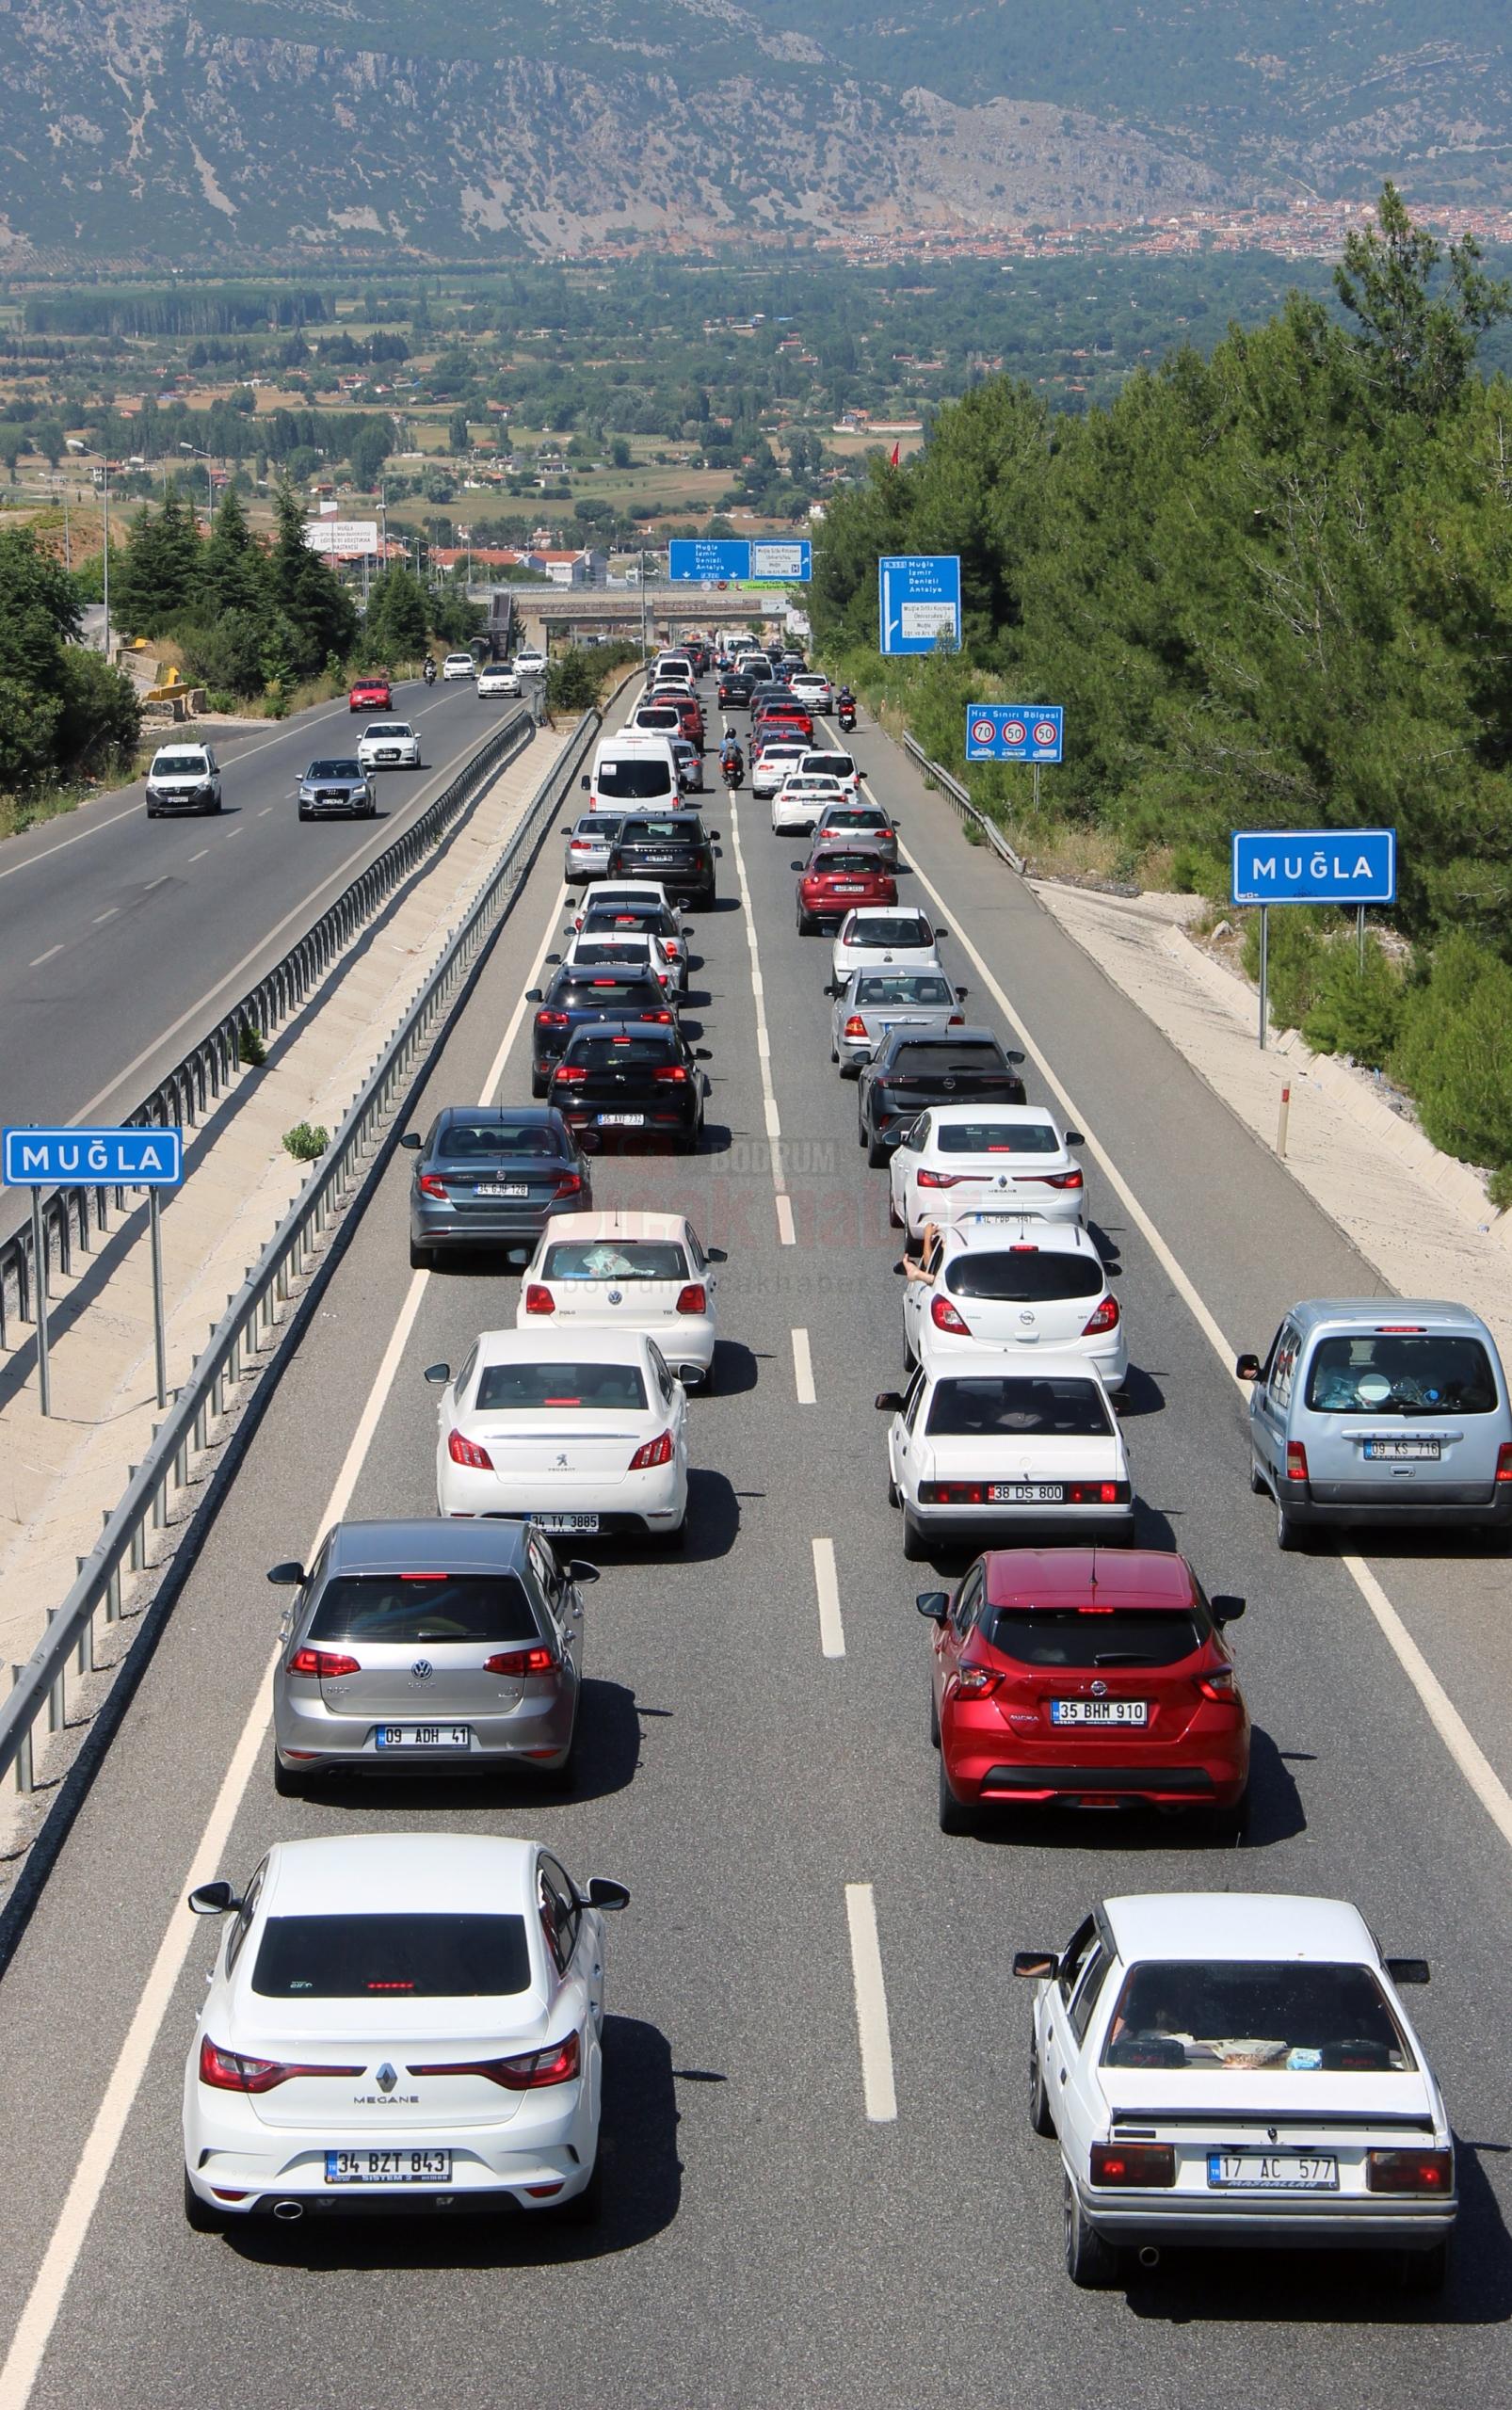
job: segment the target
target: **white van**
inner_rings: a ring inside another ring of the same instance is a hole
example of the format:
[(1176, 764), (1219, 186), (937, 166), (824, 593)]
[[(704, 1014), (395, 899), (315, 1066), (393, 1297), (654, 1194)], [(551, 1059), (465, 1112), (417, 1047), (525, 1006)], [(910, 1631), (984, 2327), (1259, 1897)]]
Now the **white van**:
[(595, 754), (591, 774), (585, 774), (579, 783), (589, 798), (587, 809), (592, 811), (609, 811), (627, 806), (642, 808), (660, 803), (676, 810), (681, 798), (676, 761), (668, 738), (660, 734), (622, 732), (601, 741)]

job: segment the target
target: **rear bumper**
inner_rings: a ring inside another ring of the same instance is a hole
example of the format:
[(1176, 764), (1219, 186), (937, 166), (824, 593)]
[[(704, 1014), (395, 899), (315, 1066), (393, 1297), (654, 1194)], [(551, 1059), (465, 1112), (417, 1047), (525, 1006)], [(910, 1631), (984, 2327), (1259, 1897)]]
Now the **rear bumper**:
[[(460, 1213), (432, 1218), (410, 1212), (410, 1236), (415, 1245), (461, 1251), (503, 1245), (532, 1245), (552, 1219), (555, 1209), (538, 1208), (496, 1214)], [(592, 1205), (587, 1195), (565, 1200), (561, 1210), (590, 1211)]]
[(1305, 1483), (1272, 1477), (1279, 1502), (1298, 1524), (1322, 1526), (1375, 1524), (1427, 1528), (1457, 1524), (1472, 1528), (1512, 1529), (1512, 1483), (1445, 1484), (1430, 1486), (1414, 1481), (1409, 1497), (1396, 1495), (1386, 1483)]
[(1134, 1524), (1134, 1505), (1039, 1507), (987, 1506), (970, 1505), (957, 1508), (920, 1507), (906, 1500), (908, 1516), (925, 1537), (949, 1547), (975, 1543), (1005, 1548), (1028, 1543), (1027, 1535), (1074, 1535), (1078, 1540), (1126, 1543), (1132, 1539)]
[(1456, 2199), (1426, 2203), (1354, 2195), (1270, 2196), (1263, 2202), (1219, 2195), (1152, 2193), (1118, 2200), (1073, 2178), (1083, 2210), (1094, 2231), (1118, 2247), (1166, 2246), (1220, 2247), (1242, 2244), (1251, 2248), (1431, 2250), (1452, 2233), (1457, 2211)]
[[(325, 1769), (347, 1768), (387, 1775), (486, 1771), (514, 1760), (534, 1761), (543, 1773), (563, 1760), (571, 1740), (574, 1708), (573, 1693), (561, 1691), (537, 1699), (523, 1695), (517, 1708), (507, 1713), (447, 1712), (431, 1707), (418, 1690), (401, 1701), (396, 1682), (394, 1706), (383, 1716), (333, 1713), (317, 1701), (295, 1703), (289, 1691), (281, 1689), (275, 1700), (275, 1743), (279, 1754), (295, 1771), (314, 1775)], [(473, 1746), (465, 1749), (378, 1749), (373, 1735), (378, 1723), (466, 1724), (473, 1733)]]

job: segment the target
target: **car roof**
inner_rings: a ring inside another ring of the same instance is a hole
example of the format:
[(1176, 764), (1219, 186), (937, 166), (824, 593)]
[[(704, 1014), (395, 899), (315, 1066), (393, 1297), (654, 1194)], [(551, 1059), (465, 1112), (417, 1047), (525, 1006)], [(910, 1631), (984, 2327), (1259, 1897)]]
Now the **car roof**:
[(275, 1844), (271, 1854), (264, 1907), (281, 1916), (350, 1914), (533, 1912), (532, 1887), (538, 1842), (479, 1834), (431, 1832), (347, 1834)]
[(538, 1328), (485, 1331), (478, 1335), (479, 1368), (507, 1364), (572, 1361), (623, 1363), (629, 1356), (643, 1357), (651, 1342), (645, 1333), (626, 1326), (605, 1328), (578, 1325), (557, 1331)]
[(514, 1126), (538, 1126), (555, 1130), (560, 1127), (560, 1117), (555, 1109), (544, 1104), (531, 1103), (515, 1106), (503, 1104), (494, 1106), (453, 1104), (441, 1107), (437, 1117), (438, 1126), (449, 1126), (455, 1122), (464, 1121), (474, 1127), (508, 1123)]
[[(990, 1043), (1002, 1050), (996, 1032), (982, 1026), (965, 1026), (953, 1031), (941, 1031), (930, 1029), (898, 1029), (892, 1033), (888, 1041), (890, 1048), (909, 1043), (944, 1049), (968, 1044)], [(1011, 1110), (988, 1099), (994, 1112)], [(980, 1102), (971, 1113), (969, 1117), (977, 1117), (982, 1108)], [(927, 1108), (932, 1114), (947, 1108), (932, 1105)]]
[(900, 922), (927, 922), (928, 916), (922, 907), (910, 905), (875, 905), (853, 908), (857, 916), (863, 914), (868, 921), (891, 918)]
[(496, 1571), (511, 1569), (524, 1563), (524, 1524), (496, 1519), (474, 1522), (440, 1517), (343, 1521), (331, 1533), (328, 1573), (392, 1572), (417, 1567), (460, 1571)]
[(1122, 1896), (1105, 1901), (1102, 1906), (1122, 1961), (1175, 1957), (1198, 1961), (1303, 1960), (1379, 1965), (1378, 1953), (1369, 1929), (1358, 1908), (1348, 1902), (1305, 1895), (1193, 1892)]
[(632, 1209), (614, 1211), (579, 1212), (552, 1216), (541, 1236), (546, 1243), (557, 1240), (588, 1241), (600, 1238), (619, 1238), (627, 1240), (684, 1240), (688, 1230), (687, 1219), (680, 1214)]
[(984, 1556), (989, 1603), (1000, 1607), (1054, 1609), (1095, 1597), (1100, 1606), (1168, 1611), (1193, 1605), (1196, 1596), (1195, 1580), (1184, 1559), (1177, 1553), (1153, 1550), (1070, 1546), (1050, 1549), (1012, 1548), (989, 1550)]
[(931, 1368), (931, 1377), (937, 1387), (950, 1380), (1004, 1377), (1027, 1378), (1071, 1377), (1089, 1380), (1102, 1389), (1104, 1379), (1094, 1360), (1070, 1347), (1048, 1347), (1037, 1343), (1031, 1351), (1020, 1346), (994, 1347), (978, 1343)]
[(1454, 1301), (1376, 1296), (1373, 1298), (1310, 1299), (1292, 1307), (1288, 1317), (1311, 1326), (1327, 1323), (1374, 1331), (1422, 1324), (1462, 1330), (1489, 1339), (1484, 1320), (1464, 1305)]
[[(1057, 1126), (1054, 1113), (1048, 1107), (1029, 1104), (993, 1104), (989, 1107), (994, 1118), (1008, 1126)], [(931, 1105), (926, 1108), (936, 1125), (957, 1126), (974, 1122), (980, 1118), (984, 1108), (981, 1103), (956, 1102), (949, 1104)], [(955, 1039), (988, 1034), (965, 1030), (955, 1032)]]

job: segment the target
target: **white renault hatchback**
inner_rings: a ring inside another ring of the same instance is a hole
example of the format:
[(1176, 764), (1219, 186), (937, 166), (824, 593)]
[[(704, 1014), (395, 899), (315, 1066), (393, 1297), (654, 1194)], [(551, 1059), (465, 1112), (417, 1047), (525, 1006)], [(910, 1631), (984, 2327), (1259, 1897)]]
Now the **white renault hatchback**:
[(185, 2218), (201, 2232), (267, 2212), (281, 2221), (377, 2209), (477, 2211), (557, 2209), (586, 2219), (597, 2209), (602, 2078), (603, 1913), (628, 1904), (624, 1886), (600, 1878), (580, 1888), (536, 1841), (430, 1831), (414, 1834), (357, 1834), (274, 1845), (238, 1895), (228, 1881), (208, 1882), (189, 1895), (193, 1912), (229, 1920), (188, 2052), (183, 2093)]
[(437, 1500), (441, 1515), (527, 1517), (548, 1532), (582, 1537), (611, 1532), (682, 1542), (687, 1503), (686, 1390), (669, 1370), (656, 1341), (635, 1329), (555, 1326), (555, 1317), (524, 1330), (484, 1332), (455, 1376), (445, 1362), (426, 1368), (426, 1380), (438, 1388)]
[(1024, 1215), (1011, 1221), (975, 1217), (941, 1230), (925, 1244), (919, 1264), (924, 1277), (906, 1280), (902, 1303), (906, 1358), (910, 1369), (916, 1364), (966, 1366), (983, 1347), (1013, 1350), (1027, 1362), (1054, 1350), (1086, 1357), (1113, 1394), (1122, 1392), (1129, 1372), (1123, 1318), (1102, 1255), (1085, 1228)]
[(588, 1327), (644, 1332), (656, 1342), (667, 1363), (686, 1387), (710, 1387), (716, 1344), (716, 1267), (726, 1260), (722, 1249), (704, 1250), (691, 1223), (681, 1214), (636, 1211), (578, 1213), (555, 1217), (541, 1237), (522, 1279), (517, 1315), (518, 1328), (574, 1331)]
[(893, 1220), (917, 1240), (928, 1221), (942, 1227), (969, 1215), (978, 1219), (992, 1214), (1014, 1218), (1027, 1212), (1050, 1221), (1080, 1222), (1086, 1212), (1085, 1174), (1070, 1148), (1084, 1142), (1081, 1132), (1063, 1130), (1051, 1112), (1040, 1106), (979, 1103), (929, 1106), (907, 1130), (889, 1162), (890, 1205)]

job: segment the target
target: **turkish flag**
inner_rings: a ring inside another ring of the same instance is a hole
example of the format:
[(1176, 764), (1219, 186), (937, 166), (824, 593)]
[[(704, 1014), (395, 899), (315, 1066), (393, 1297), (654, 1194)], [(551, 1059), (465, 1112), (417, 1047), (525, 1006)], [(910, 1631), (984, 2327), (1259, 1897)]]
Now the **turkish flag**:
[(890, 465), (895, 469), (900, 465), (900, 443), (895, 442), (892, 452)]

